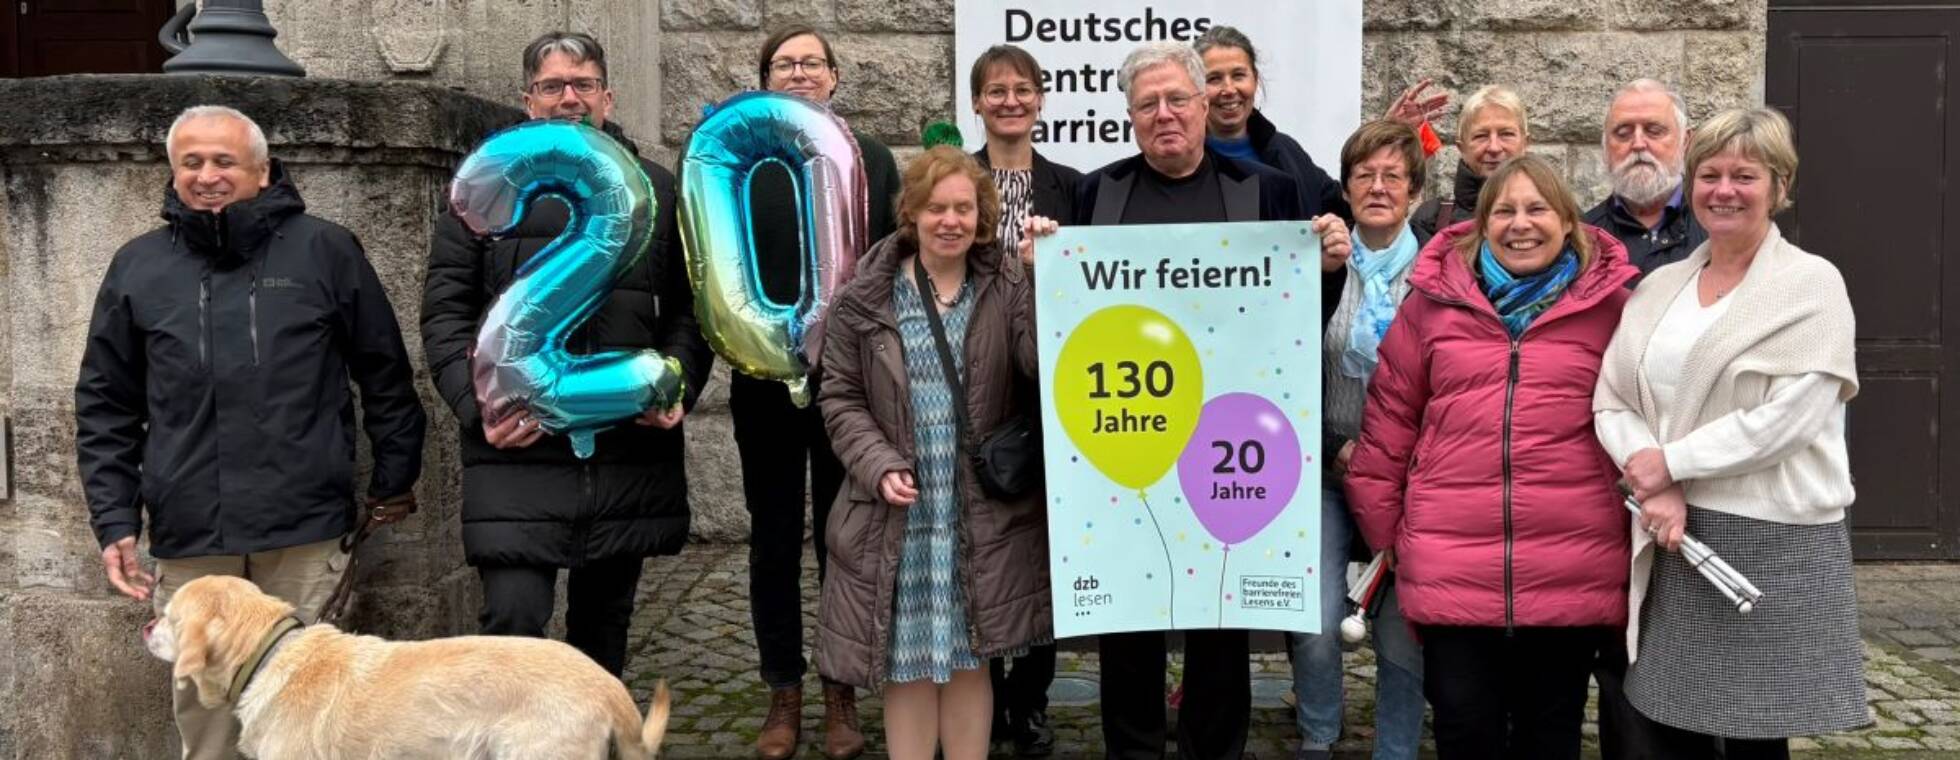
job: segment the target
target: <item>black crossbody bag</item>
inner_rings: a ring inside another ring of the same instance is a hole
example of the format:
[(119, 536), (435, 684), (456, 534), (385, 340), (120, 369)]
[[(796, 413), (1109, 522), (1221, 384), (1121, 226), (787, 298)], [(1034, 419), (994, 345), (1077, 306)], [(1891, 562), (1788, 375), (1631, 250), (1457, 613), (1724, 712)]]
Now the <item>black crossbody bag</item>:
[[(1042, 482), (1043, 471), (1040, 434), (1026, 414), (1017, 414), (1009, 418), (988, 435), (975, 451), (965, 452), (983, 492), (996, 499), (1014, 499), (1030, 493)], [(936, 302), (936, 294), (920, 260), (914, 257), (914, 273), (946, 381), (953, 393), (959, 440), (964, 450), (968, 432), (967, 396), (949, 345)]]

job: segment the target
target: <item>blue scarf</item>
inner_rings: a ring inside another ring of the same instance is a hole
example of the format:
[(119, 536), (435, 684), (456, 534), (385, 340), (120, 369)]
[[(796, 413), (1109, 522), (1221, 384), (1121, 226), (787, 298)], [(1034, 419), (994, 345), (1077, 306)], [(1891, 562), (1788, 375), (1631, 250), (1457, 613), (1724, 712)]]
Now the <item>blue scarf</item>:
[(1404, 275), (1419, 253), (1416, 237), (1406, 220), (1391, 244), (1380, 251), (1370, 250), (1357, 233), (1352, 239), (1351, 267), (1361, 279), (1362, 295), (1349, 328), (1347, 345), (1339, 359), (1339, 370), (1344, 376), (1365, 380), (1371, 376), (1377, 365), (1379, 345), (1400, 306), (1393, 292), (1395, 281)]
[(1518, 338), (1532, 322), (1558, 299), (1579, 273), (1579, 259), (1575, 251), (1569, 247), (1565, 248), (1547, 269), (1535, 274), (1519, 277), (1510, 273), (1500, 264), (1487, 241), (1481, 247), (1478, 263), (1479, 280), (1484, 293), (1496, 310), (1512, 338)]

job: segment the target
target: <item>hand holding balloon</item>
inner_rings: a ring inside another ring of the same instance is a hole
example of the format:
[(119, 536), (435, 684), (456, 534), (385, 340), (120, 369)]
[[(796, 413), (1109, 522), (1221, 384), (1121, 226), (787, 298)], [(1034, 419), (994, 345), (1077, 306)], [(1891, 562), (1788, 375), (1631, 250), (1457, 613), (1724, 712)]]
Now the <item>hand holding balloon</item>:
[[(590, 457), (596, 432), (652, 408), (668, 408), (683, 396), (680, 363), (651, 349), (574, 355), (565, 350), (568, 335), (591, 317), (618, 279), (646, 254), (656, 210), (652, 185), (634, 156), (598, 129), (559, 121), (530, 121), (492, 135), (463, 161), (450, 190), (450, 209), (477, 235), (501, 236), (512, 231), (538, 197), (557, 196), (571, 205), (571, 220), (564, 233), (526, 261), (486, 315), (470, 360), (477, 398), (489, 439), (494, 431), (500, 447), (530, 446), (545, 432), (566, 433), (578, 457)], [(536, 420), (529, 433), (499, 428), (520, 408)]]

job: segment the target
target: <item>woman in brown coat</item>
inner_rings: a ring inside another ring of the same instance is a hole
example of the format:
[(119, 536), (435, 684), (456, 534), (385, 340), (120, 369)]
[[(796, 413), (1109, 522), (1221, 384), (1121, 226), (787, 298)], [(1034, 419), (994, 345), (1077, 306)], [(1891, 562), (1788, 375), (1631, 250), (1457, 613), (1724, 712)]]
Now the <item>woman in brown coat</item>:
[[(979, 486), (968, 453), (1004, 422), (1035, 412), (1028, 404), (1037, 370), (1030, 281), (1018, 259), (1002, 255), (995, 240), (999, 204), (989, 175), (958, 149), (941, 145), (916, 158), (904, 172), (899, 231), (871, 248), (828, 318), (821, 407), (848, 481), (828, 519), (829, 566), (820, 607), (817, 661), (823, 676), (854, 685), (887, 689), (885, 728), (891, 758), (930, 760), (939, 749), (948, 760), (986, 757), (992, 698), (986, 658), (1011, 655), (1052, 639), (1046, 529), (1040, 489), (1005, 501), (988, 496)], [(941, 362), (949, 354), (960, 382), (951, 384)], [(943, 329), (944, 350), (934, 332)]]

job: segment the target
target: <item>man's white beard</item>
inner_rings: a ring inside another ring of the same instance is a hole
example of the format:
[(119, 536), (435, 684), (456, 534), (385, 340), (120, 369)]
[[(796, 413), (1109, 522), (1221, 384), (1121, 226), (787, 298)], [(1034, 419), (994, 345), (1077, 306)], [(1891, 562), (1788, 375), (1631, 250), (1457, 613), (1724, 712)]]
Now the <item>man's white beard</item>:
[(1628, 155), (1621, 163), (1612, 170), (1613, 193), (1627, 203), (1636, 206), (1650, 206), (1668, 199), (1681, 184), (1683, 171), (1682, 167), (1664, 167), (1650, 151), (1640, 151)]

